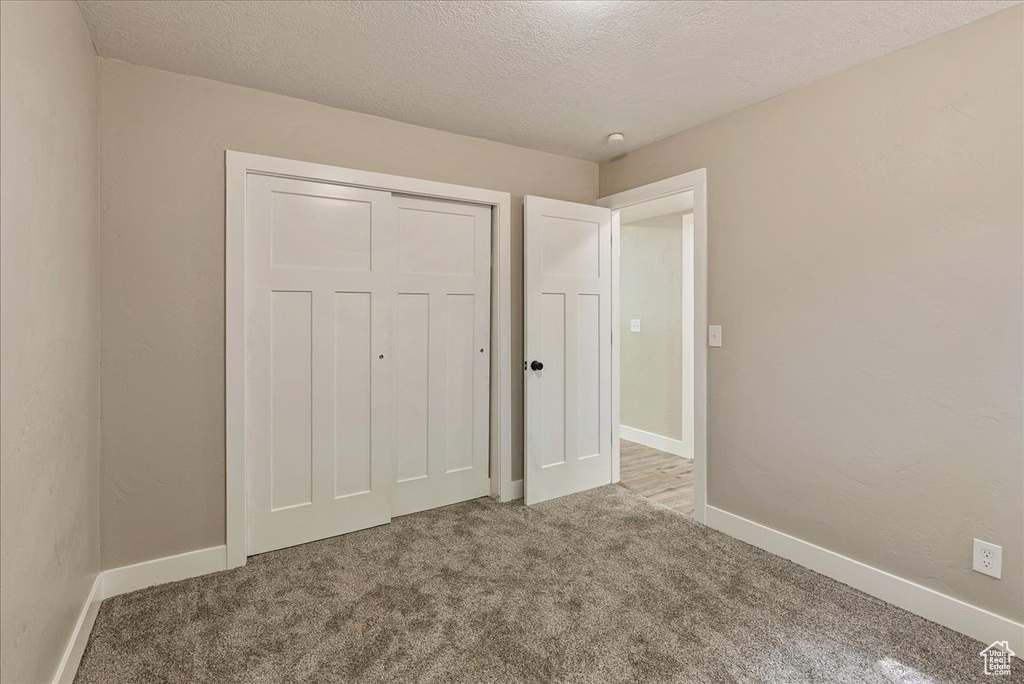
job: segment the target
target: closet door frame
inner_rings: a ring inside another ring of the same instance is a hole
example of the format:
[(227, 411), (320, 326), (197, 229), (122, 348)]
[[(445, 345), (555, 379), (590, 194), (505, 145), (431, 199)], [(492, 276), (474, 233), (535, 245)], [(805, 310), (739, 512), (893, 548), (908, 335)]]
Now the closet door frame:
[(226, 154), (225, 334), (226, 568), (245, 566), (247, 555), (246, 480), (245, 273), (246, 189), (248, 175), (267, 175), (378, 190), (410, 195), (491, 206), (491, 310), (489, 451), (490, 495), (501, 502), (513, 500), (514, 494), (511, 476), (512, 382), (511, 331), (511, 237), (510, 212), (511, 198), (509, 193), (228, 150)]

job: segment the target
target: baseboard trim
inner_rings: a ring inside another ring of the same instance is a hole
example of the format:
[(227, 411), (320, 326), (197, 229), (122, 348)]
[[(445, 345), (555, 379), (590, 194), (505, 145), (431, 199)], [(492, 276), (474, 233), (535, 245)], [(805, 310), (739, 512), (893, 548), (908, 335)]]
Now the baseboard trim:
[[(844, 583), (868, 594), (987, 644), (1008, 639), (1013, 650), (1024, 653), (1024, 625), (926, 587), (713, 506), (707, 506), (707, 525), (726, 534)], [(182, 580), (226, 569), (226, 546), (217, 546), (104, 571), (96, 577), (53, 679), (54, 684), (71, 684), (76, 673), (102, 600), (125, 593), (164, 583)], [(523, 498), (523, 483), (521, 479), (512, 482), (513, 499)]]
[(103, 573), (104, 598), (109, 598), (117, 595), (160, 584), (182, 580), (226, 569), (226, 546), (222, 545), (148, 561), (128, 566), (108, 570)]
[(90, 592), (81, 610), (53, 679), (53, 684), (71, 684), (75, 677), (103, 598), (103, 573), (98, 573), (95, 578)]
[(510, 500), (515, 500), (524, 498), (524, 483), (523, 479), (521, 479), (512, 481), (512, 494)]
[(53, 679), (53, 684), (72, 684), (76, 674), (102, 601), (117, 595), (160, 584), (182, 580), (226, 569), (226, 546), (219, 546), (180, 554), (104, 571), (97, 574), (90, 593), (82, 609)]
[(1019, 653), (1024, 652), (1024, 625), (916, 583), (713, 506), (707, 506), (707, 525), (728, 535), (792, 561), (903, 609), (978, 640), (987, 645), (995, 641), (1009, 640), (1012, 649)]
[(684, 453), (684, 447), (682, 441), (666, 437), (635, 428), (629, 427), (624, 425), (620, 425), (620, 438), (682, 457), (692, 459), (693, 457), (692, 453)]

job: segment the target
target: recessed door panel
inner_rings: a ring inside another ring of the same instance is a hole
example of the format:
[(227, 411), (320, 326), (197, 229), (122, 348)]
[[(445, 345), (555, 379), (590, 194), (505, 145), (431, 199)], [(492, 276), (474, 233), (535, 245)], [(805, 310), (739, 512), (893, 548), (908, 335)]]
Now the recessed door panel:
[(472, 206), (447, 203), (448, 207), (435, 204), (434, 208), (403, 206), (398, 207), (399, 269), (401, 273), (412, 273), (472, 276), (477, 265), (475, 260), (478, 213)]
[(372, 292), (335, 292), (334, 297), (334, 459), (335, 498), (372, 491), (372, 465), (373, 453), (372, 430), (373, 411), (372, 354)]
[(600, 457), (602, 430), (610, 429), (606, 417), (602, 416), (601, 358), (603, 350), (606, 354), (611, 340), (604, 340), (602, 345), (601, 296), (596, 294), (580, 294), (577, 298), (577, 345), (578, 349), (577, 392), (579, 397), (577, 417), (578, 433), (576, 457), (581, 458)]
[(272, 194), (272, 264), (277, 267), (317, 268), (368, 271), (371, 267), (372, 201), (348, 197), (327, 196), (322, 194), (305, 194), (277, 191)]
[(425, 293), (411, 294), (398, 294), (397, 319), (395, 334), (396, 375), (402, 387), (396, 396), (396, 441), (395, 450), (397, 478), (398, 482), (428, 477), (428, 469), (430, 397), (429, 392), (431, 369), (430, 361), (429, 318), (430, 295)]
[(540, 394), (541, 408), (541, 463), (544, 468), (565, 464), (566, 448), (566, 431), (565, 396), (566, 384), (565, 351), (565, 295), (561, 293), (542, 293), (541, 298), (541, 337), (539, 358), (543, 359), (544, 366), (536, 378), (543, 388)]
[(275, 291), (271, 293), (271, 417), (272, 435), (271, 458), (271, 509), (275, 510), (312, 503), (312, 363), (310, 350), (312, 331), (310, 292)]
[(546, 229), (539, 235), (542, 244), (541, 255), (541, 271), (543, 275), (575, 277), (598, 277), (601, 273), (601, 257), (599, 240), (601, 229), (601, 222), (550, 214), (545, 214), (540, 218)]
[(473, 347), (476, 329), (475, 320), (475, 296), (471, 294), (449, 294), (446, 298), (446, 349), (445, 368), (446, 372), (445, 395), (446, 401), (445, 460), (445, 473), (451, 473), (473, 467), (474, 435), (475, 365), (476, 357)]

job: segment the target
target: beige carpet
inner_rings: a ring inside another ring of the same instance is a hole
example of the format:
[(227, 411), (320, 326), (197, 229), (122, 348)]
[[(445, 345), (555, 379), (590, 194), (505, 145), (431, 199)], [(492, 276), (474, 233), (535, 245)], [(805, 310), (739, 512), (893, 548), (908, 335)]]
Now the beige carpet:
[[(484, 499), (400, 518), (390, 525), (251, 558), (246, 567), (116, 597), (103, 603), (76, 680), (77, 684), (233, 682), (770, 682), (784, 684), (847, 682), (962, 684), (995, 680), (982, 675), (979, 643), (712, 530), (614, 485), (531, 508)], [(1013, 676), (999, 682), (1024, 682), (1024, 665), (1018, 659)]]

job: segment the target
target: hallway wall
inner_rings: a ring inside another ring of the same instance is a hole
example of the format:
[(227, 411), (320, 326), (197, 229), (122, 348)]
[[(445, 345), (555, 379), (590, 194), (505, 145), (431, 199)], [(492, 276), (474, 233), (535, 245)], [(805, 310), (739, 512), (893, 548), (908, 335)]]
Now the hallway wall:
[[(622, 225), (620, 229), (620, 416), (620, 424), (676, 440), (683, 440), (682, 411), (683, 337), (682, 294), (683, 274), (683, 214), (677, 213)], [(641, 319), (641, 333), (630, 332), (631, 319)]]

